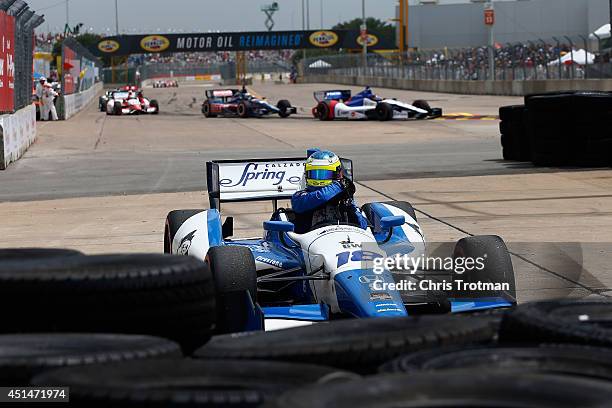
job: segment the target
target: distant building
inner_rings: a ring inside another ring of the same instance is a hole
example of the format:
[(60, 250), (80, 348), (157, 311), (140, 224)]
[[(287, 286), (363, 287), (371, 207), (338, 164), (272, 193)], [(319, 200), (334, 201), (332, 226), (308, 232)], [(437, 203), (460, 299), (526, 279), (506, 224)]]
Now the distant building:
[[(524, 42), (540, 39), (551, 41), (553, 36), (565, 41), (564, 36), (569, 36), (575, 41), (580, 41), (580, 36), (586, 36), (609, 21), (609, 0), (494, 0), (496, 20), (494, 30), (496, 43)], [(408, 46), (426, 49), (452, 47), (480, 46), (489, 42), (488, 28), (484, 24), (484, 0), (410, 0), (408, 32)]]

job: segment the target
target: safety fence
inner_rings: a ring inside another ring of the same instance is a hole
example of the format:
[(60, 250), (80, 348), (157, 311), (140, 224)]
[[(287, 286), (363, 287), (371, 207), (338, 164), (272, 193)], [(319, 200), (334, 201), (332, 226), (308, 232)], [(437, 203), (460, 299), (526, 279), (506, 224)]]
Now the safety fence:
[(71, 38), (66, 38), (62, 44), (62, 96), (60, 100), (59, 115), (61, 119), (68, 119), (79, 111), (91, 101), (101, 89), (100, 77), (101, 63), (97, 57), (75, 40)]
[(326, 55), (308, 59), (304, 63), (304, 75), (317, 75), (378, 76), (412, 80), (512, 80), (583, 79), (605, 79), (612, 78), (612, 65), (610, 61), (610, 51), (599, 51), (598, 43), (583, 36), (578, 39), (565, 37), (563, 41), (557, 38), (547, 41), (541, 40), (512, 44), (497, 44), (493, 47), (486, 46), (460, 49), (416, 50), (402, 54), (368, 54), (367, 59), (358, 54), (346, 54)]
[(23, 0), (0, 0), (0, 169), (5, 169), (10, 163), (19, 159), (36, 138), (36, 110), (32, 103), (33, 79), (32, 75), (33, 67), (34, 29), (44, 21), (43, 17), (35, 14)]

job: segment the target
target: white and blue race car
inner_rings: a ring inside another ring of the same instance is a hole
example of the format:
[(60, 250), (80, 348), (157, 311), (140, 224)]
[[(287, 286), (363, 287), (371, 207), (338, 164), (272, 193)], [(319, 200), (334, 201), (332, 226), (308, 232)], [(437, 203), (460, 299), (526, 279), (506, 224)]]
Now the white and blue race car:
[(353, 95), (350, 90), (332, 90), (315, 92), (314, 97), (318, 104), (312, 110), (313, 116), (323, 121), (339, 119), (356, 120), (378, 120), (383, 121), (404, 119), (430, 119), (442, 116), (442, 108), (431, 108), (428, 102), (423, 100), (417, 100), (410, 104), (393, 99), (380, 97), (373, 93), (372, 89), (368, 87), (361, 92)]
[[(427, 251), (424, 235), (413, 208), (409, 203), (396, 201), (368, 203), (360, 208), (370, 224), (365, 230), (349, 216), (340, 216), (337, 222), (318, 225), (307, 231), (295, 231), (299, 215), (288, 208), (278, 208), (278, 200), (287, 200), (301, 187), (306, 158), (213, 161), (207, 163), (207, 179), (210, 209), (174, 210), (167, 215), (164, 238), (164, 252), (194, 256), (207, 262), (212, 272), (216, 293), (217, 333), (226, 333), (276, 328), (280, 323), (284, 327), (341, 318), (376, 318), (434, 312), (460, 312), (512, 306), (516, 303), (514, 273), (509, 254), (504, 242), (497, 236), (466, 237), (457, 242), (450, 257), (457, 262), (468, 258), (487, 259), (482, 268), (474, 267), (459, 274), (447, 269), (422, 268), (408, 272), (395, 270), (376, 262), (396, 256), (423, 257)], [(269, 219), (263, 222), (263, 237), (244, 239), (233, 237), (233, 217), (222, 218), (221, 204), (227, 202), (245, 202), (271, 200), (275, 208)], [(352, 179), (352, 161), (342, 158), (345, 174)], [(468, 283), (472, 289), (465, 292), (454, 286), (458, 283)], [(343, 214), (343, 203), (338, 202), (338, 213)], [(480, 283), (487, 284), (483, 289), (475, 289)], [(432, 291), (432, 282), (439, 282)]]

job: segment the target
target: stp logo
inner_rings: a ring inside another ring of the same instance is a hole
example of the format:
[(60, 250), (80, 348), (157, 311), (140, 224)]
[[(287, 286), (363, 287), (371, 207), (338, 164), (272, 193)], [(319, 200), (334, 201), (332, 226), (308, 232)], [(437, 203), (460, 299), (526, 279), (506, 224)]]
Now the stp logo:
[(317, 47), (324, 48), (332, 47), (339, 42), (339, 36), (335, 32), (331, 31), (317, 31), (312, 34), (309, 38), (311, 44)]
[(120, 44), (116, 41), (112, 40), (103, 40), (99, 42), (98, 47), (99, 50), (105, 53), (111, 53), (115, 52), (120, 48)]
[(140, 43), (142, 49), (151, 52), (161, 52), (169, 48), (170, 44), (169, 39), (163, 36), (159, 35), (153, 35), (151, 36), (147, 36), (142, 39)]

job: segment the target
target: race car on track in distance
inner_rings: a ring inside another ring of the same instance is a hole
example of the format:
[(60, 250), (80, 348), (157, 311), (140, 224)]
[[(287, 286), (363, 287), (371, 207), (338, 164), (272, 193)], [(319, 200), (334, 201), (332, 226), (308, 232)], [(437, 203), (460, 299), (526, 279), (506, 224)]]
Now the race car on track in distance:
[(372, 92), (371, 88), (367, 88), (354, 96), (350, 90), (332, 90), (315, 92), (314, 97), (318, 104), (312, 110), (313, 116), (323, 121), (338, 119), (368, 120), (377, 120), (384, 121), (402, 119), (429, 119), (442, 116), (442, 108), (431, 108), (428, 102), (423, 100), (417, 100), (410, 104), (393, 99), (379, 97)]
[(249, 94), (247, 90), (243, 87), (242, 89), (227, 89), (207, 90), (205, 94), (206, 98), (202, 105), (202, 112), (206, 118), (211, 118), (221, 116), (235, 116), (243, 118), (254, 117), (261, 117), (277, 113), (280, 117), (285, 118), (297, 113), (297, 108), (291, 106), (291, 103), (287, 100), (280, 100), (275, 107), (264, 99), (259, 99)]
[(126, 90), (113, 91), (106, 104), (106, 111), (107, 115), (126, 115), (149, 114), (159, 114), (159, 105), (157, 100), (150, 100), (144, 97), (142, 91), (137, 89), (133, 90), (132, 89)]
[[(306, 158), (268, 159), (213, 161), (207, 163), (207, 179), (210, 208), (171, 211), (166, 218), (164, 238), (164, 253), (193, 256), (206, 261), (212, 272), (216, 296), (218, 333), (271, 329), (280, 324), (297, 325), (340, 318), (377, 318), (425, 313), (464, 312), (514, 306), (516, 302), (514, 272), (508, 251), (502, 239), (496, 236), (477, 236), (464, 238), (449, 247), (449, 258), (455, 261), (469, 257), (487, 259), (482, 269), (475, 268), (461, 275), (449, 270), (420, 269), (413, 273), (374, 269), (373, 264), (366, 261), (382, 256), (408, 255), (418, 257), (425, 251), (425, 239), (412, 206), (408, 202), (393, 201), (367, 203), (360, 208), (370, 225), (364, 230), (350, 217), (346, 201), (337, 201), (338, 221), (314, 226), (304, 231), (296, 230), (300, 215), (288, 208), (278, 208), (279, 200), (288, 200), (303, 184)], [(222, 221), (221, 203), (240, 202), (247, 206), (249, 201), (272, 201), (274, 209), (268, 221), (263, 221), (263, 237), (243, 239), (233, 237), (234, 220), (231, 216)], [(505, 285), (485, 292), (476, 291), (464, 292), (447, 286), (454, 278), (467, 282), (497, 282)], [(413, 282), (438, 279), (443, 288), (403, 291), (393, 285), (407, 279)], [(344, 176), (352, 180), (352, 160), (342, 159)]]
[(153, 84), (153, 88), (162, 88), (175, 87), (179, 87), (178, 81), (174, 80), (156, 80)]

